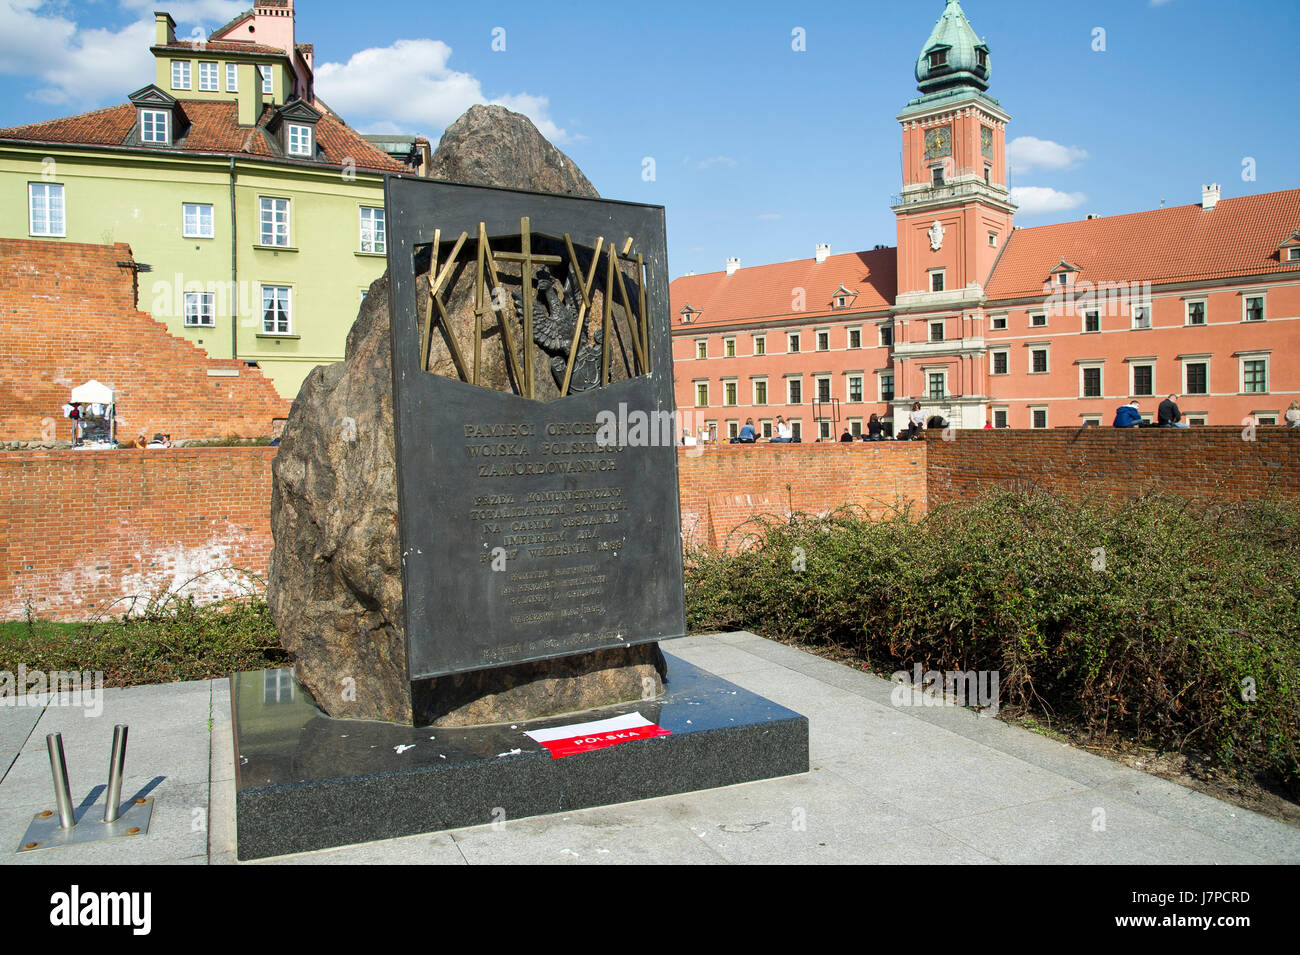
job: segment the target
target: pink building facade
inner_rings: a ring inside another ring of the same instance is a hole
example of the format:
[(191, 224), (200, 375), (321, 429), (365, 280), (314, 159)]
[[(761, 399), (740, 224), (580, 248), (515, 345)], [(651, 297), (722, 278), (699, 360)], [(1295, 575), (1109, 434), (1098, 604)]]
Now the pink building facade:
[(1015, 206), (1007, 185), (1005, 142), (1010, 117), (987, 92), (992, 67), (990, 50), (975, 34), (956, 0), (949, 0), (915, 66), (920, 95), (901, 111), (903, 186), (895, 202), (898, 247), (838, 255), (819, 245), (813, 258), (744, 269), (733, 259), (722, 272), (680, 277), (671, 285), (677, 401), (683, 428), (725, 439), (751, 419), (763, 435), (784, 415), (804, 440), (831, 440), (866, 429), (871, 414), (902, 426), (912, 403), (960, 428), (1041, 428), (1112, 423), (1117, 406), (1136, 399), (1144, 417), (1154, 419), (1159, 401), (1173, 393), (1189, 424), (1280, 424), (1289, 404), (1300, 397), (1300, 190), (1223, 199), (1218, 185), (1202, 187), (1200, 203), (1032, 228), (1014, 227)]

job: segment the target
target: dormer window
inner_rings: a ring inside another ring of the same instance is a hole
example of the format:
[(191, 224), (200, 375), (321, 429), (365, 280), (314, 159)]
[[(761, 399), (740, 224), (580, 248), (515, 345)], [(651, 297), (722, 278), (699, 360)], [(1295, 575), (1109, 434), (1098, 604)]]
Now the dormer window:
[(1079, 266), (1067, 262), (1063, 256), (1059, 263), (1050, 271), (1050, 284), (1063, 288), (1072, 285), (1080, 271)]
[(986, 70), (988, 63), (988, 51), (983, 48), (976, 48), (977, 64), (981, 70)]
[(314, 156), (313, 141), (313, 131), (309, 125), (287, 124), (286, 131), (287, 153), (291, 155), (309, 157)]
[(169, 111), (140, 109), (139, 116), (140, 139), (142, 143), (161, 145), (170, 145), (170, 116)]
[(947, 65), (947, 49), (937, 49), (929, 53), (929, 66), (932, 70)]
[(831, 295), (831, 301), (832, 309), (844, 309), (852, 306), (856, 300), (858, 293), (842, 285)]
[(1300, 247), (1295, 247), (1287, 250), (1288, 252), (1288, 261), (1300, 261)]

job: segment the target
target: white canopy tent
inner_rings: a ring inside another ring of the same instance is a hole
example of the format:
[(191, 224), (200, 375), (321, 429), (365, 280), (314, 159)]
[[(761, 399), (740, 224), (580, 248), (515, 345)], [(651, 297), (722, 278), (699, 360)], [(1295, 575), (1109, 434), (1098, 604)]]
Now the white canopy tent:
[[(92, 443), (113, 442), (116, 438), (114, 390), (96, 380), (90, 380), (72, 389), (70, 401), (81, 405), (82, 412), (79, 424), (81, 429), (76, 434), (74, 443), (83, 446), (79, 438), (89, 429)], [(95, 410), (93, 414), (88, 414), (86, 410), (93, 406)], [(101, 423), (93, 424), (96, 420)]]

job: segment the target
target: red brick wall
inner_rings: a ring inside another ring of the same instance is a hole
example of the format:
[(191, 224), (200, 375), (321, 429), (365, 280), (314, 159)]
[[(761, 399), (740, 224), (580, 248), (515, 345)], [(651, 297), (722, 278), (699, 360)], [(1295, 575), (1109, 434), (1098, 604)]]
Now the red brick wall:
[(271, 435), (273, 419), (287, 416), (289, 405), (261, 373), (240, 361), (209, 359), (201, 349), (174, 336), (148, 314), (137, 310), (133, 270), (117, 264), (133, 261), (130, 247), (0, 238), (0, 441), (70, 440), (72, 423), (60, 416), (72, 388), (94, 378), (116, 391), (119, 439), (124, 442), (140, 433), (170, 433), (174, 439), (218, 438), (233, 434), (250, 438)]
[[(1158, 489), (1242, 499), (1269, 492), (1300, 502), (1300, 429), (1258, 428), (1255, 442), (1244, 442), (1239, 428), (1102, 430), (960, 431), (954, 441), (835, 444), (727, 446), (678, 450), (683, 536), (701, 547), (736, 546), (744, 541), (747, 521), (756, 516), (786, 517), (793, 510), (818, 515), (852, 503), (876, 516), (908, 504), (921, 513), (930, 504), (973, 495), (990, 486), (1038, 486), (1069, 494), (1090, 488), (1121, 497)], [(234, 566), (265, 576), (271, 549), (269, 516), (271, 448), (206, 448), (159, 451), (0, 452), (0, 619), (21, 619), (30, 599), (32, 612), (46, 619), (86, 620), (119, 598), (171, 590), (205, 571)], [(240, 582), (212, 573), (185, 587), (198, 598), (213, 598), (241, 590)], [(128, 603), (117, 603), (108, 612), (123, 613)]]
[(1271, 492), (1286, 500), (1300, 501), (1300, 429), (1257, 427), (1253, 441), (1244, 440), (1242, 427), (1098, 429), (991, 430), (958, 431), (950, 443), (936, 434), (928, 435), (928, 502), (932, 505), (971, 497), (990, 486), (1037, 487), (1073, 496), (1088, 492), (1128, 498), (1156, 489), (1203, 498), (1245, 499)]
[(723, 445), (706, 448), (679, 449), (678, 458), (683, 534), (686, 544), (711, 548), (733, 548), (742, 544), (747, 532), (746, 523), (758, 516), (788, 517), (792, 511), (819, 515), (847, 505), (857, 505), (877, 517), (892, 509), (911, 505), (917, 514), (926, 507), (926, 446), (918, 442), (882, 442), (878, 443), (775, 445)]
[(45, 619), (86, 620), (105, 610), (115, 616), (128, 610), (130, 600), (107, 606), (122, 597), (153, 594), (186, 585), (183, 590), (202, 601), (241, 591), (239, 575), (212, 573), (188, 584), (196, 575), (223, 567), (245, 568), (265, 577), (271, 549), (269, 516), (271, 448), (197, 448), (172, 450), (0, 452), (0, 620), (22, 619), (29, 601), (32, 613)]

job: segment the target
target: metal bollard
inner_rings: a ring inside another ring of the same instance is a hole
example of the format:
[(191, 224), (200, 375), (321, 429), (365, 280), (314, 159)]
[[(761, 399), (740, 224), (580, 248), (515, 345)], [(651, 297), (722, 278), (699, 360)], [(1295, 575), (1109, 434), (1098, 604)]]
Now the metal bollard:
[(75, 826), (75, 821), (61, 733), (53, 733), (46, 736), (54, 785), (58, 815), (61, 829), (70, 830)]
[(106, 805), (103, 821), (108, 824), (116, 821), (119, 815), (121, 788), (128, 732), (128, 726), (124, 724), (116, 724), (114, 730), (106, 798)]

